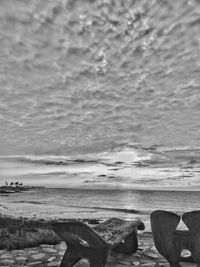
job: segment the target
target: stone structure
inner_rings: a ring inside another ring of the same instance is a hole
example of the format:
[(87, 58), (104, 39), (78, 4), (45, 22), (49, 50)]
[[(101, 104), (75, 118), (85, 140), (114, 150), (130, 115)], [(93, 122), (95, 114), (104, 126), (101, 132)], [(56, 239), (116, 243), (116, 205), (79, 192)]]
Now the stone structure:
[(126, 221), (116, 218), (112, 218), (92, 228), (85, 224), (81, 222), (74, 220), (70, 220), (67, 222), (55, 222), (52, 226), (54, 231), (58, 234), (61, 239), (65, 241), (67, 245), (67, 249), (65, 254), (61, 263), (61, 267), (72, 267), (83, 258), (87, 259), (90, 263), (90, 267), (101, 267), (105, 266), (107, 259), (108, 254), (110, 250), (125, 253), (134, 253), (138, 248), (137, 234), (137, 230), (144, 230), (144, 224), (140, 220), (134, 221)]
[(182, 219), (185, 224), (189, 230), (176, 230), (181, 218), (180, 216), (172, 212), (160, 210), (158, 210), (151, 213), (151, 223), (152, 231), (154, 242), (156, 247), (160, 253), (162, 255), (169, 261), (170, 267), (182, 267), (179, 263), (183, 259), (181, 256), (181, 252), (185, 249), (190, 251), (192, 256), (188, 260), (197, 263), (197, 267), (200, 267), (200, 211), (193, 211), (183, 214)]
[[(0, 250), (0, 266), (3, 267), (60, 267), (61, 261), (66, 249), (66, 243), (62, 242), (56, 245), (52, 245), (44, 244), (37, 247), (14, 250), (9, 251), (7, 250)], [(168, 263), (163, 257), (159, 255), (153, 243), (152, 236), (150, 233), (138, 233), (138, 241), (139, 249), (134, 253), (128, 254), (120, 253), (112, 251), (108, 256), (106, 267), (135, 267), (133, 266), (142, 267), (169, 267)], [(80, 262), (75, 265), (75, 267), (89, 267), (89, 263), (85, 260), (81, 260)], [(183, 267), (194, 267), (194, 265), (188, 263)]]

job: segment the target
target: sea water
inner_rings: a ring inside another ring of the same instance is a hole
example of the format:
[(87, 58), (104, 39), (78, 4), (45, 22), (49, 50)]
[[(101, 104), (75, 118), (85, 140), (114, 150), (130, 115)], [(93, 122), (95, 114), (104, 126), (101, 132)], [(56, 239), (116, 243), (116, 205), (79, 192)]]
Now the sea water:
[(129, 147), (114, 154), (99, 153), (99, 154), (86, 154), (73, 157), (60, 157), (50, 156), (40, 157), (36, 156), (10, 157), (4, 156), (0, 158), (2, 182), (10, 184), (11, 182), (20, 181), (25, 185), (42, 186), (46, 188), (36, 188), (21, 193), (9, 194), (4, 194), (0, 196), (1, 203), (0, 208), (1, 213), (32, 218), (43, 218), (50, 219), (66, 218), (89, 219), (102, 219), (113, 217), (117, 217), (128, 219), (143, 218), (149, 231), (149, 216), (152, 211), (158, 209), (163, 209), (181, 213), (192, 210), (199, 210), (199, 205), (200, 183), (199, 179), (200, 171), (200, 163), (197, 154), (198, 150), (166, 150), (158, 149), (154, 150)]

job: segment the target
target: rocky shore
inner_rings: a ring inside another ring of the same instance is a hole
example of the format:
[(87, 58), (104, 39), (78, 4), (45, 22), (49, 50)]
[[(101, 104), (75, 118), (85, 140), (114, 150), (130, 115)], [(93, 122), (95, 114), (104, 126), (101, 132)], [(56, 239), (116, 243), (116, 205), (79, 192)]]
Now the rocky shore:
[(0, 195), (10, 194), (17, 193), (22, 193), (20, 192), (28, 191), (34, 189), (42, 189), (45, 187), (41, 187), (25, 186), (0, 186)]
[[(56, 267), (60, 265), (61, 261), (66, 249), (65, 243), (61, 241), (59, 244), (53, 245), (43, 244), (37, 247), (31, 248), (27, 248), (20, 250), (10, 250), (12, 251), (4, 250), (0, 250), (0, 266), (6, 266), (15, 267), (19, 266), (30, 267)], [(125, 267), (129, 266), (150, 267), (168, 267), (169, 265), (165, 259), (158, 253), (153, 243), (152, 237), (151, 233), (143, 233), (139, 235), (139, 248), (136, 253), (127, 255), (111, 252), (111, 254), (109, 255), (106, 267)], [(89, 266), (87, 260), (83, 260), (75, 265), (78, 267), (84, 267)], [(195, 266), (195, 264), (187, 263), (180, 263), (184, 267), (190, 267)]]

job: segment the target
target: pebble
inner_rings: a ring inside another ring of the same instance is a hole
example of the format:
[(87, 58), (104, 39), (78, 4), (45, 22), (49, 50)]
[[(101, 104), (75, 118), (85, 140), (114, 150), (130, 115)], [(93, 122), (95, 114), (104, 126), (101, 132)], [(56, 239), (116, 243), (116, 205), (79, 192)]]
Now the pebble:
[(19, 261), (26, 261), (28, 258), (20, 256), (21, 257), (17, 257), (16, 260)]
[(26, 252), (29, 254), (36, 254), (37, 252), (37, 250), (27, 250), (26, 248)]
[(131, 263), (135, 266), (139, 266), (140, 264), (140, 262), (138, 261), (134, 262)]
[(11, 266), (9, 265), (14, 264), (14, 261), (9, 259), (3, 259), (5, 260), (1, 260), (0, 264), (4, 266)]
[(43, 253), (37, 253), (39, 254), (35, 254), (31, 256), (32, 258), (36, 260), (41, 259), (45, 257), (45, 254)]
[(149, 262), (142, 264), (143, 267), (155, 267), (155, 263), (147, 263)]
[(42, 248), (52, 248), (52, 245), (47, 244), (43, 244), (39, 246)]
[(21, 254), (24, 254), (26, 252), (23, 250), (13, 250), (12, 253), (15, 254), (19, 254), (17, 255)]
[(32, 266), (41, 265), (43, 263), (40, 261), (36, 261), (38, 262), (32, 262), (28, 263), (28, 266)]
[(66, 247), (65, 243), (61, 242), (60, 244), (55, 246), (55, 249), (59, 251), (64, 250), (66, 250), (67, 246)]
[(43, 248), (43, 251), (50, 253), (57, 253), (57, 250), (56, 250), (52, 248)]
[(53, 267), (60, 266), (61, 261), (56, 261), (58, 262), (55, 261), (53, 262), (51, 262), (46, 265), (49, 267)]
[(1, 259), (5, 259), (10, 258), (13, 256), (9, 254), (5, 254), (5, 255), (0, 256)]
[[(64, 254), (66, 250), (66, 245), (64, 242), (60, 242), (60, 244), (56, 245), (50, 245), (44, 244), (38, 247), (34, 248), (27, 248), (23, 250), (16, 250), (10, 251), (4, 250), (0, 250), (0, 267), (17, 267), (21, 266), (26, 267), (59, 267)], [(167, 261), (159, 254), (153, 245), (153, 241), (151, 235), (140, 235), (139, 238), (139, 249), (136, 253), (127, 255), (120, 253), (113, 252), (109, 254), (108, 260), (105, 267), (124, 267), (128, 266), (149, 267), (168, 267), (169, 265)], [(82, 260), (75, 266), (80, 267), (84, 267), (88, 266), (88, 262), (83, 260)], [(185, 267), (191, 267), (196, 266), (193, 264), (187, 264), (187, 265), (180, 263)]]
[(49, 259), (48, 257), (48, 262), (52, 262), (56, 257), (50, 257)]
[(150, 252), (146, 253), (145, 254), (145, 255), (151, 258), (155, 259), (159, 259), (159, 256), (157, 254)]

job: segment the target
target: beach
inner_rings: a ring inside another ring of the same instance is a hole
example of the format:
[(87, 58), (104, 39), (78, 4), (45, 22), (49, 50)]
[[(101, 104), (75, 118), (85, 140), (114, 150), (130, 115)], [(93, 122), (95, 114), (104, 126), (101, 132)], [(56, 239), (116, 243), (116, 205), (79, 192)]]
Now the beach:
[[(171, 211), (181, 215), (186, 212), (199, 209), (200, 191), (200, 77), (199, 73), (200, 59), (199, 21), (200, 7), (196, 0), (186, 0), (173, 2), (154, 0), (132, 1), (97, 0), (93, 1), (65, 0), (45, 0), (16, 1), (2, 0), (0, 12), (0, 147), (0, 216), (13, 216), (20, 222), (21, 217), (30, 220), (41, 221), (75, 219), (85, 221), (96, 221), (101, 222), (113, 217), (129, 220), (141, 219), (145, 224), (145, 233), (141, 233), (141, 250), (128, 258), (115, 256), (110, 258), (110, 266), (168, 266), (157, 253), (152, 243), (150, 220), (150, 213), (159, 209)], [(58, 266), (62, 257), (64, 243), (58, 244), (39, 244), (33, 249), (27, 248), (9, 251), (3, 248), (0, 252), (0, 266)]]
[[(12, 156), (0, 158), (0, 164), (3, 176), (2, 186), (5, 190), (5, 183), (12, 192), (1, 192), (0, 197), (0, 213), (4, 216), (12, 216), (16, 218), (25, 218), (29, 220), (44, 221), (75, 219), (87, 222), (93, 221), (101, 222), (114, 217), (130, 221), (140, 219), (145, 223), (145, 231), (139, 234), (139, 249), (135, 254), (125, 255), (110, 255), (106, 266), (168, 266), (167, 262), (157, 251), (154, 245), (151, 232), (150, 219), (151, 212), (158, 209), (169, 210), (181, 215), (185, 212), (199, 209), (199, 174), (200, 170), (198, 150), (183, 149), (179, 150), (159, 149), (155, 150), (151, 148), (147, 150), (143, 148), (127, 147), (112, 153), (102, 153), (63, 157), (47, 156)], [(64, 252), (59, 248), (64, 246), (60, 240), (54, 240), (48, 232), (48, 227), (44, 226), (35, 239), (34, 243), (30, 240), (21, 248), (17, 249), (16, 243), (19, 247), (20, 242), (11, 242), (9, 246), (13, 247), (9, 252), (4, 246), (0, 254), (0, 263), (6, 266), (17, 266), (21, 264), (28, 266), (59, 266)], [(195, 266), (188, 263), (183, 263), (182, 266)], [(184, 229), (184, 225), (180, 224), (178, 229)], [(83, 261), (79, 266), (88, 266)], [(28, 190), (19, 190), (20, 186)], [(47, 231), (47, 237), (42, 233)], [(28, 231), (29, 227), (22, 230)]]
[(117, 217), (128, 220), (140, 218), (145, 222), (146, 228), (150, 232), (150, 226), (149, 217), (151, 212), (157, 209), (171, 210), (173, 212), (181, 214), (188, 211), (199, 209), (199, 192), (155, 191), (144, 191), (110, 190), (56, 189), (35, 189), (27, 192), (12, 194), (8, 196), (1, 196), (0, 194), (1, 204), (0, 209), (2, 213), (20, 217), (52, 219), (68, 219), (72, 218), (77, 219), (95, 219), (104, 220), (113, 217)]
[(52, 156), (12, 156), (0, 158), (0, 165), (2, 177), (2, 185), (9, 184), (17, 181), (25, 186), (32, 186), (33, 189), (16, 194), (5, 195), (0, 195), (1, 203), (0, 208), (1, 212), (17, 216), (29, 217), (58, 218), (71, 218), (88, 219), (92, 218), (103, 219), (118, 216), (125, 219), (133, 219), (139, 216), (145, 221), (149, 228), (149, 216), (152, 211), (158, 209), (170, 210), (179, 213), (199, 209), (199, 184), (200, 163), (198, 153), (199, 149), (165, 149), (167, 148), (148, 149), (132, 147), (127, 147), (112, 153), (82, 154), (75, 156), (65, 156), (60, 157)]
[[(25, 217), (29, 220), (40, 221), (45, 223), (45, 221), (73, 219), (81, 220), (85, 222), (95, 221), (95, 223), (103, 222), (107, 219), (114, 217), (129, 220), (141, 219), (145, 224), (145, 230), (138, 233), (139, 243), (139, 249), (136, 253), (127, 255), (118, 253), (111, 253), (108, 259), (106, 266), (110, 267), (119, 266), (164, 266), (169, 266), (166, 260), (157, 252), (152, 238), (150, 222), (150, 214), (153, 210), (160, 209), (170, 210), (180, 214), (190, 210), (198, 209), (199, 192), (191, 191), (178, 191), (128, 190), (110, 189), (104, 190), (65, 188), (53, 189), (55, 188), (32, 188), (28, 190), (5, 195), (0, 195), (1, 202), (0, 211), (5, 216), (15, 216), (15, 219)], [(66, 248), (65, 243), (48, 237), (49, 232), (46, 239), (42, 233), (38, 232), (39, 236), (36, 235), (35, 243), (31, 244), (31, 239), (29, 239), (28, 244), (21, 248), (14, 247), (7, 251), (5, 247), (0, 250), (0, 263), (4, 266), (19, 266), (19, 264), (25, 266), (49, 266), (47, 267), (59, 266)], [(88, 266), (88, 262), (82, 261), (76, 266), (84, 267)], [(195, 266), (193, 263), (183, 262), (181, 266)], [(44, 226), (43, 228), (46, 233), (49, 226)], [(178, 229), (184, 229), (184, 225), (180, 225)], [(21, 231), (29, 231), (28, 228)], [(46, 240), (44, 244), (42, 240)], [(11, 240), (11, 244), (15, 245)], [(186, 204), (188, 200), (188, 207)]]

